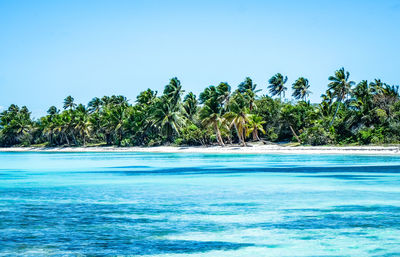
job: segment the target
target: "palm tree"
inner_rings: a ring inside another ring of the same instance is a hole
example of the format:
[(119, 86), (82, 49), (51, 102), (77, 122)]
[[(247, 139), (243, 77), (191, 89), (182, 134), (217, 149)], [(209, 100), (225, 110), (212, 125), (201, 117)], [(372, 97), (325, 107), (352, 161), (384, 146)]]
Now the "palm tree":
[(302, 99), (300, 100), (306, 101), (307, 99), (307, 98), (311, 92), (309, 89), (310, 87), (308, 79), (304, 78), (305, 77), (300, 77), (294, 82), (292, 86), (293, 92), (292, 96), (296, 99), (298, 100)]
[(238, 85), (238, 91), (241, 93), (246, 95), (246, 98), (248, 98), (249, 106), (249, 110), (251, 111), (253, 110), (256, 96), (257, 93), (261, 91), (262, 90), (256, 90), (257, 85), (255, 84), (253, 84), (253, 82), (250, 77), (246, 77), (245, 80)]
[(102, 100), (100, 98), (96, 97), (94, 97), (88, 104), (88, 108), (89, 112), (93, 113), (94, 112), (99, 112), (103, 104)]
[(181, 109), (179, 105), (174, 105), (173, 101), (170, 101), (165, 95), (158, 99), (154, 105), (152, 111), (151, 110), (152, 116), (152, 124), (158, 128), (166, 137), (168, 141), (171, 141), (174, 134), (180, 135), (179, 130), (183, 126), (184, 122), (184, 118), (182, 114)]
[(320, 104), (319, 103), (319, 108), (322, 112), (323, 116), (327, 116), (331, 115), (332, 111), (333, 95), (332, 91), (331, 90), (327, 90), (326, 93), (321, 95), (322, 100)]
[(55, 135), (60, 137), (59, 144), (67, 143), (67, 145), (71, 145), (70, 144), (69, 136), (71, 135), (72, 126), (72, 120), (71, 116), (69, 112), (64, 111), (59, 115), (55, 116), (55, 119), (53, 120), (54, 126), (52, 132)]
[(86, 145), (87, 140), (90, 136), (91, 124), (89, 118), (89, 112), (85, 107), (84, 105), (80, 104), (76, 107), (76, 112), (74, 116), (74, 126), (75, 134), (77, 134), (82, 140), (83, 145)]
[(350, 94), (351, 90), (351, 87), (356, 83), (353, 81), (349, 81), (350, 72), (346, 71), (342, 66), (342, 68), (336, 71), (334, 76), (331, 76), (328, 78), (330, 82), (331, 81), (328, 85), (328, 90), (332, 90), (333, 94), (333, 95), (336, 99), (337, 105), (335, 112), (332, 119), (330, 123), (330, 126), (332, 126), (340, 106), (343, 100)]
[(145, 105), (148, 106), (152, 104), (155, 99), (157, 95), (157, 91), (152, 91), (151, 89), (147, 89), (147, 90), (141, 92), (137, 97), (137, 98), (136, 102), (141, 105)]
[(167, 140), (171, 141), (174, 134), (179, 135), (179, 130), (183, 125), (185, 120), (182, 114), (181, 96), (183, 93), (182, 86), (179, 80), (176, 77), (171, 79), (169, 84), (165, 86), (164, 91), (162, 96), (156, 99), (152, 105), (151, 115), (152, 127), (158, 129), (165, 135)]
[[(216, 89), (217, 100), (226, 110), (229, 104), (231, 93), (231, 89), (230, 85), (226, 82), (220, 82)], [(224, 109), (223, 111), (225, 111)]]
[(101, 118), (102, 128), (104, 132), (106, 143), (110, 144), (114, 141), (117, 145), (121, 145), (122, 140), (124, 133), (124, 128), (123, 126), (125, 122), (126, 116), (126, 110), (128, 106), (127, 104), (112, 105), (110, 104), (104, 108)]
[(196, 113), (198, 108), (197, 103), (198, 105), (198, 102), (195, 95), (191, 92), (190, 93), (186, 95), (183, 102), (183, 106), (185, 113), (186, 118), (190, 120), (191, 121), (193, 121), (194, 116)]
[(182, 90), (182, 86), (180, 81), (175, 77), (171, 79), (168, 85), (166, 85), (164, 90), (163, 95), (165, 95), (173, 106), (177, 105), (179, 104), (181, 100), (181, 96), (184, 92), (184, 90)]
[(23, 106), (15, 117), (14, 120), (10, 123), (14, 129), (16, 133), (16, 137), (20, 142), (22, 137), (27, 135), (31, 137), (30, 132), (32, 129), (32, 122), (30, 118), (30, 113), (27, 107)]
[(346, 118), (346, 123), (350, 125), (349, 127), (354, 127), (352, 126), (359, 127), (362, 125), (369, 126), (373, 119), (374, 112), (371, 112), (374, 106), (373, 100), (374, 96), (374, 90), (371, 86), (366, 80), (363, 80), (359, 83), (358, 83), (351, 93), (352, 97), (349, 102), (351, 107), (356, 109), (356, 112), (347, 119)]
[(225, 120), (223, 117), (223, 106), (226, 101), (228, 101), (229, 97), (230, 86), (226, 83), (220, 83), (218, 87), (210, 86), (201, 93), (199, 98), (200, 102), (203, 106), (200, 110), (199, 115), (203, 126), (212, 126), (216, 134), (216, 138), (220, 146), (225, 146), (223, 139), (221, 134), (220, 127), (225, 124)]
[(361, 109), (365, 110), (362, 112), (367, 112), (372, 107), (373, 101), (372, 103), (374, 89), (371, 88), (371, 84), (367, 84), (369, 83), (365, 80), (362, 80), (352, 91), (353, 98), (357, 103), (355, 104), (361, 108), (359, 109)]
[(203, 120), (201, 121), (203, 126), (212, 126), (216, 134), (216, 138), (219, 145), (221, 146), (225, 146), (221, 133), (220, 128), (225, 122), (225, 120), (219, 113), (214, 110), (208, 105), (204, 105), (200, 112), (200, 118)]
[(74, 103), (74, 99), (73, 97), (69, 95), (70, 96), (67, 96), (64, 100), (64, 109), (68, 109), (69, 108), (71, 110), (76, 107), (76, 104)]
[(254, 114), (253, 115), (249, 115), (249, 119), (246, 136), (249, 136), (251, 132), (252, 133), (254, 142), (256, 140), (261, 141), (258, 135), (258, 131), (260, 131), (264, 134), (266, 133), (263, 127), (263, 124), (267, 123), (266, 122), (262, 120), (262, 117)]
[(397, 85), (391, 85), (385, 84), (385, 86), (384, 91), (385, 95), (397, 98), (398, 96), (399, 98), (399, 86)]
[(370, 83), (370, 87), (373, 94), (383, 94), (384, 90), (384, 88), (385, 84), (379, 79), (374, 79), (374, 81)]
[(14, 145), (20, 143), (25, 143), (23, 144), (29, 143), (25, 140), (31, 138), (32, 126), (33, 124), (29, 114), (31, 114), (26, 106), (20, 108), (16, 105), (12, 104), (8, 109), (0, 113), (0, 119), (1, 137), (3, 144), (8, 145)]
[(229, 107), (229, 112), (224, 115), (225, 118), (231, 122), (230, 126), (234, 126), (240, 143), (242, 146), (246, 146), (245, 137), (247, 133), (247, 124), (249, 121), (249, 117), (246, 100), (244, 96), (239, 92), (237, 91), (233, 96), (230, 102)]
[(269, 79), (269, 85), (268, 87), (270, 92), (272, 96), (279, 95), (279, 96), (282, 100), (282, 95), (285, 96), (285, 92), (287, 89), (284, 85), (287, 81), (288, 80), (287, 76), (284, 76), (280, 73), (278, 73)]

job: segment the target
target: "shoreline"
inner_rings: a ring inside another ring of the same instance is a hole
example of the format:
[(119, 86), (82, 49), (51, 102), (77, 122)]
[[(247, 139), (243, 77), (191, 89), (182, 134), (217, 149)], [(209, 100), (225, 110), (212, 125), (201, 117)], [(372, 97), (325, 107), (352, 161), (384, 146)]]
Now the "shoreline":
[(249, 147), (231, 146), (222, 147), (218, 146), (211, 146), (207, 147), (199, 146), (165, 146), (143, 147), (117, 147), (113, 146), (75, 147), (0, 147), (0, 152), (58, 152), (62, 153), (91, 152), (111, 152), (127, 152), (150, 153), (198, 153), (221, 154), (305, 154), (328, 154), (379, 155), (400, 155), (400, 148), (396, 146), (345, 146), (341, 147), (333, 146), (289, 146), (267, 145), (254, 145)]

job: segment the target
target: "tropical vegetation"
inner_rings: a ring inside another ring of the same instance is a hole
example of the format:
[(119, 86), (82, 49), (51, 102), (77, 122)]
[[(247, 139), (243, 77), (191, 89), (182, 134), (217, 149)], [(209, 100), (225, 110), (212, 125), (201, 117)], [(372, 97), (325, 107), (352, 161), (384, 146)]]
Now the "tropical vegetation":
[(295, 80), (292, 85), (292, 99), (285, 99), (288, 77), (278, 73), (266, 81), (265, 88), (269, 90), (270, 95), (260, 95), (260, 88), (248, 77), (234, 89), (226, 82), (206, 87), (197, 97), (192, 91), (186, 94), (178, 78), (171, 78), (161, 95), (149, 88), (138, 95), (135, 102), (131, 104), (125, 96), (114, 96), (95, 97), (86, 105), (75, 103), (73, 96), (67, 96), (63, 101), (63, 111), (54, 106), (49, 107), (47, 115), (33, 120), (31, 113), (26, 106), (11, 105), (0, 113), (0, 146), (27, 146), (31, 145), (54, 146), (75, 146), (98, 145), (132, 146), (179, 145), (217, 145), (236, 144), (247, 146), (251, 142), (294, 142), (307, 145), (352, 144), (396, 144), (400, 142), (400, 102), (399, 87), (387, 84), (378, 79), (371, 82), (364, 80), (357, 83), (351, 80), (349, 72), (341, 68), (328, 77), (329, 83), (320, 103), (311, 103), (309, 99), (311, 85), (307, 78), (301, 77)]

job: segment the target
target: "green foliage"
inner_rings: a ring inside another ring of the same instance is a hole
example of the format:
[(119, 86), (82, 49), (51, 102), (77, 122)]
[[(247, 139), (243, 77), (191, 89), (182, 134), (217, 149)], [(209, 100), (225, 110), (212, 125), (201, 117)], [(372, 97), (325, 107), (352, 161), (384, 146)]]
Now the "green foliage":
[(120, 145), (120, 146), (125, 147), (133, 146), (132, 145), (132, 143), (130, 139), (129, 138), (125, 138), (121, 140)]
[(191, 145), (207, 145), (211, 143), (215, 137), (213, 137), (213, 133), (212, 129), (208, 129), (204, 128), (204, 129), (200, 128), (193, 124), (182, 128), (181, 133), (182, 140), (182, 144)]
[(202, 127), (211, 127), (213, 128), (219, 145), (224, 146), (224, 141), (221, 134), (221, 127), (226, 126), (226, 120), (223, 116), (226, 111), (224, 107), (228, 102), (230, 94), (230, 85), (222, 81), (217, 87), (213, 86), (210, 86), (203, 91), (200, 95), (199, 99), (203, 106), (200, 110), (199, 115), (201, 121)]
[(271, 96), (259, 96), (256, 84), (248, 76), (232, 91), (230, 85), (225, 82), (205, 88), (198, 98), (191, 91), (182, 99), (184, 92), (181, 82), (176, 78), (171, 78), (160, 96), (149, 88), (138, 95), (134, 104), (130, 103), (126, 97), (114, 95), (94, 98), (86, 105), (75, 103), (73, 96), (67, 96), (62, 103), (62, 112), (55, 106), (51, 106), (45, 116), (32, 120), (28, 108), (11, 105), (0, 114), (0, 146), (27, 146), (31, 145), (62, 146), (97, 145), (136, 146), (152, 146), (168, 144), (183, 145), (208, 145), (217, 143), (222, 146), (226, 144), (239, 143), (245, 146), (249, 140), (261, 140), (286, 142), (290, 141), (313, 145), (340, 144), (391, 144), (400, 143), (400, 104), (399, 87), (386, 84), (378, 79), (368, 83), (365, 79), (357, 84), (350, 80), (350, 73), (341, 68), (329, 77), (328, 90), (321, 97), (321, 103), (313, 104), (306, 101), (310, 91), (309, 81), (302, 76), (292, 83), (293, 101), (283, 100), (285, 94), (288, 78), (278, 73), (269, 80), (267, 85)]
[(32, 131), (32, 123), (29, 110), (24, 105), (21, 109), (16, 105), (11, 105), (8, 109), (0, 113), (0, 144), (4, 146), (8, 146), (20, 144), (25, 145), (25, 146), (30, 144), (32, 140), (32, 136), (30, 134)]
[(67, 96), (64, 100), (64, 109), (72, 109), (76, 107), (76, 104), (74, 102), (74, 98), (71, 96)]
[(306, 101), (307, 98), (311, 92), (309, 89), (310, 87), (308, 79), (304, 78), (305, 77), (300, 77), (294, 82), (292, 86), (293, 92), (292, 96), (296, 99), (298, 100), (302, 99), (300, 100)]
[(198, 110), (198, 102), (195, 95), (191, 92), (189, 94), (185, 96), (183, 103), (184, 113), (185, 117), (190, 120), (193, 120)]
[(246, 98), (243, 94), (238, 91), (236, 91), (230, 100), (228, 107), (228, 112), (224, 116), (228, 123), (230, 127), (234, 127), (237, 136), (241, 145), (246, 145), (245, 141), (245, 137), (247, 128), (247, 124), (249, 123), (249, 117), (248, 102)]
[(173, 143), (174, 145), (179, 146), (183, 144), (183, 139), (178, 137), (177, 139), (176, 137)]
[(288, 79), (287, 76), (284, 76), (280, 73), (278, 73), (269, 79), (269, 86), (268, 86), (270, 94), (273, 96), (277, 95), (281, 98), (285, 96), (285, 91), (288, 89), (284, 86)]
[(382, 127), (380, 128), (367, 128), (360, 130), (359, 131), (357, 135), (358, 142), (361, 144), (366, 144), (364, 145), (371, 144), (380, 144), (384, 143), (385, 135), (384, 137), (385, 131), (386, 130)]
[(334, 142), (332, 133), (328, 131), (323, 127), (319, 125), (317, 125), (310, 127), (306, 128), (302, 134), (300, 136), (301, 141), (305, 144), (311, 145), (314, 146), (331, 144)]
[(276, 133), (274, 128), (269, 128), (266, 134), (267, 134), (267, 139), (273, 142), (277, 140), (278, 138), (278, 134)]

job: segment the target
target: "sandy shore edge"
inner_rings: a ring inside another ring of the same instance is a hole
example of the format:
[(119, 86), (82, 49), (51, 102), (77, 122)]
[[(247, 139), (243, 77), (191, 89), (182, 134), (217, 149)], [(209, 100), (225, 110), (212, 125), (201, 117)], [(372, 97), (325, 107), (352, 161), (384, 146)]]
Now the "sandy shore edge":
[(271, 145), (255, 145), (247, 147), (231, 146), (221, 147), (217, 146), (203, 147), (185, 147), (167, 146), (145, 147), (62, 147), (18, 147), (0, 148), (0, 152), (138, 152), (161, 153), (201, 153), (224, 154), (271, 154), (275, 153), (294, 154), (357, 154), (380, 155), (400, 155), (399, 147), (393, 146), (354, 146), (337, 147), (325, 146), (321, 147), (305, 146), (296, 146), (298, 147)]

